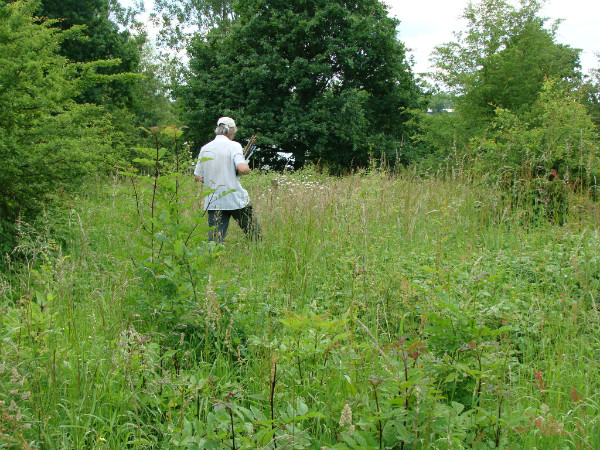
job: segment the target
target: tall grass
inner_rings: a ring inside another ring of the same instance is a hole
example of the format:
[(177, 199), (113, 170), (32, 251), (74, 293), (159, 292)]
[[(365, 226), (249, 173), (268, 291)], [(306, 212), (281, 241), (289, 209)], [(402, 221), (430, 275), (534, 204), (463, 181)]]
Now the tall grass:
[[(534, 218), (491, 188), (456, 177), (421, 179), (408, 171), (392, 176), (377, 170), (336, 179), (309, 169), (293, 174), (256, 174), (244, 179), (263, 229), (263, 241), (251, 242), (232, 224), (225, 247), (208, 250), (211, 259), (199, 296), (176, 321), (161, 321), (143, 289), (135, 264), (144, 256), (136, 244), (140, 233), (130, 225), (135, 208), (120, 179), (95, 184), (73, 202), (64, 215), (50, 214), (45, 227), (23, 228), (19, 264), (13, 261), (1, 281), (0, 442), (7, 448), (403, 448), (600, 448), (599, 377), (597, 373), (600, 236), (598, 206), (585, 197), (572, 197), (570, 220), (562, 227)], [(197, 196), (197, 186), (190, 179), (179, 187), (187, 198)], [(190, 221), (199, 202), (183, 217)]]

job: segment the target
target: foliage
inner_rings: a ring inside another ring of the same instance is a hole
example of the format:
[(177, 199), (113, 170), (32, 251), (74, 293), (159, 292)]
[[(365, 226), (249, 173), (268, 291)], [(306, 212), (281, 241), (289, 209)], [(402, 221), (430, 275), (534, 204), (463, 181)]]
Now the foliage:
[[(37, 223), (16, 222), (16, 249), (4, 255), (0, 274), (0, 448), (61, 449), (451, 449), (600, 448), (600, 379), (595, 364), (600, 346), (600, 210), (592, 189), (596, 189), (600, 158), (597, 131), (579, 96), (591, 94), (550, 78), (529, 106), (511, 105), (497, 108), (485, 134), (468, 141), (457, 130), (469, 128), (465, 114), (425, 114), (421, 121), (432, 130), (413, 148), (386, 127), (386, 114), (403, 102), (412, 104), (410, 74), (395, 80), (407, 82), (391, 99), (400, 102), (386, 111), (391, 79), (384, 77), (405, 63), (402, 47), (384, 40), (393, 21), (386, 19), (379, 2), (239, 2), (236, 16), (195, 43), (196, 62), (210, 68), (240, 68), (230, 83), (202, 88), (213, 97), (193, 97), (196, 82), (210, 84), (209, 73), (190, 80), (190, 89), (182, 90), (190, 113), (204, 129), (194, 130), (195, 139), (212, 134), (212, 115), (238, 113), (242, 136), (260, 130), (263, 146), (275, 150), (289, 137), (293, 145), (301, 139), (311, 145), (296, 155), (313, 159), (324, 158), (332, 167), (361, 162), (365, 151), (369, 165), (350, 177), (330, 177), (311, 165), (289, 175), (253, 171), (246, 183), (265, 238), (255, 243), (234, 226), (225, 247), (206, 242), (207, 224), (190, 170), (193, 161), (181, 127), (144, 128), (151, 145), (132, 144), (132, 123), (151, 123), (169, 104), (152, 104), (161, 79), (131, 77), (134, 102), (130, 110), (74, 101), (81, 92), (117, 78), (101, 73), (116, 62), (71, 63), (57, 51), (82, 28), (59, 30), (54, 22), (34, 18), (35, 3), (0, 1), (0, 224), (38, 217)], [(383, 172), (373, 162), (383, 148), (389, 157), (413, 159), (423, 143), (442, 149), (446, 142), (456, 163), (443, 176), (417, 177), (416, 169)], [(101, 175), (103, 167), (122, 166), (124, 155), (134, 155), (133, 167), (109, 178)], [(390, 67), (366, 58), (370, 50), (384, 59), (386, 48), (397, 52)], [(342, 144), (356, 153), (331, 156), (330, 149)], [(250, 96), (249, 104), (235, 103), (231, 93)], [(547, 42), (534, 26), (527, 39)], [(361, 35), (347, 47), (342, 38)], [(360, 82), (349, 75), (372, 74)], [(410, 128), (397, 116), (396, 126)]]
[[(54, 25), (62, 30), (77, 28), (78, 32), (65, 38), (60, 44), (60, 53), (73, 62), (88, 62), (102, 60), (111, 60), (112, 64), (98, 67), (95, 71), (96, 83), (85, 86), (75, 99), (80, 103), (93, 103), (103, 106), (115, 116), (114, 124), (127, 124), (130, 128), (122, 127), (123, 141), (126, 146), (133, 147), (140, 134), (134, 132), (135, 127), (175, 122), (169, 113), (171, 108), (164, 81), (161, 77), (162, 68), (159, 63), (155, 62), (156, 56), (142, 25), (136, 21), (136, 15), (140, 12), (132, 8), (123, 8), (115, 0), (71, 1), (55, 2), (42, 0), (38, 9), (40, 15), (56, 20)], [(122, 116), (128, 114), (132, 115), (131, 119), (124, 120)]]
[[(202, 222), (204, 212), (193, 206), (198, 200), (181, 190), (182, 180), (192, 162), (186, 147), (181, 145), (180, 138), (184, 130), (172, 126), (162, 128), (154, 127), (147, 130), (154, 140), (154, 148), (137, 147), (137, 151), (140, 156), (133, 161), (140, 169), (131, 168), (123, 174), (131, 180), (130, 195), (134, 201), (135, 214), (131, 223), (137, 258), (132, 261), (136, 273), (139, 277), (140, 293), (136, 300), (142, 317), (155, 323), (159, 329), (165, 330), (164, 341), (185, 339), (186, 345), (208, 358), (212, 352), (223, 351), (223, 341), (228, 346), (232, 345), (230, 340), (237, 337), (230, 327), (233, 323), (234, 313), (227, 308), (227, 300), (231, 293), (223, 287), (220, 278), (212, 279), (208, 270), (218, 254), (214, 244), (206, 241), (207, 228)], [(167, 138), (167, 143), (175, 148), (171, 151), (161, 146), (161, 135)], [(177, 329), (181, 335), (172, 336), (172, 329)], [(132, 258), (127, 251), (121, 257)]]
[[(158, 56), (155, 50), (151, 44), (147, 43), (141, 48), (140, 74), (144, 77), (136, 80), (131, 87), (132, 100), (131, 101), (130, 110), (134, 116), (133, 124), (146, 128), (159, 124), (164, 125), (172, 125), (179, 122), (178, 118), (176, 117), (174, 105), (170, 98), (170, 93), (168, 87), (169, 68), (164, 66), (164, 62), (158, 60)], [(140, 136), (136, 136), (136, 140), (132, 144), (133, 147)]]
[(53, 23), (34, 18), (34, 4), (23, 0), (0, 7), (0, 33), (2, 41), (0, 48), (0, 101), (3, 107), (0, 113), (0, 155), (3, 165), (0, 181), (3, 187), (0, 197), (0, 236), (2, 252), (12, 248), (13, 225), (17, 219), (32, 220), (48, 201), (61, 195), (79, 182), (88, 174), (97, 172), (116, 160), (118, 148), (113, 148), (113, 125), (99, 106), (77, 104), (73, 99), (84, 89), (98, 82), (97, 67), (110, 67), (113, 63), (106, 60), (87, 63), (71, 63), (57, 53), (60, 44), (76, 30), (60, 31), (53, 27)]
[[(581, 196), (570, 226), (521, 227), (520, 211), (487, 187), (451, 180), (392, 177), (375, 170), (344, 178), (328, 177), (308, 169), (289, 175), (250, 175), (246, 183), (266, 232), (263, 242), (248, 242), (241, 230), (232, 229), (226, 246), (197, 256), (191, 243), (184, 254), (177, 250), (177, 221), (181, 231), (201, 219), (190, 199), (198, 193), (192, 177), (174, 177), (178, 151), (164, 151), (180, 132), (173, 128), (149, 130), (152, 141), (159, 140), (159, 175), (156, 187), (154, 240), (141, 226), (151, 227), (151, 203), (156, 177), (116, 179), (87, 186), (64, 221), (70, 254), (44, 236), (23, 228), (20, 246), (28, 264), (0, 277), (0, 401), (0, 443), (11, 448), (170, 448), (245, 449), (268, 448), (395, 449), (598, 448), (598, 377), (592, 369), (597, 351), (600, 244), (597, 207)], [(156, 144), (152, 150), (139, 148), (138, 173), (156, 173)], [(188, 262), (197, 270), (198, 303), (185, 266)], [(134, 181), (142, 214), (129, 187)]]
[(504, 0), (483, 0), (467, 6), (463, 17), (467, 20), (467, 31), (456, 33), (457, 40), (437, 47), (434, 53), (434, 60), (437, 68), (435, 78), (457, 95), (455, 108), (467, 121), (467, 130), (470, 136), (483, 130), (493, 118), (495, 108), (509, 109), (516, 114), (526, 112), (537, 99), (546, 78), (571, 80), (579, 77), (579, 50), (555, 42), (558, 21), (546, 29), (546, 19), (538, 16), (542, 4), (536, 0), (523, 1), (518, 9)]
[[(437, 71), (433, 77), (452, 95), (455, 107), (453, 114), (424, 116), (419, 123), (420, 131), (413, 139), (416, 144), (431, 149), (419, 165), (428, 171), (462, 171), (475, 165), (476, 177), (483, 175), (495, 181), (502, 179), (500, 185), (504, 191), (524, 200), (524, 208), (552, 211), (552, 196), (563, 206), (556, 208), (558, 216), (563, 217), (567, 193), (562, 185), (563, 181), (589, 184), (594, 176), (597, 153), (589, 119), (581, 108), (586, 95), (593, 97), (590, 85), (582, 84), (577, 50), (555, 42), (559, 21), (547, 25), (548, 19), (539, 16), (542, 4), (535, 0), (521, 1), (518, 7), (501, 0), (484, 0), (468, 5), (463, 16), (467, 21), (467, 29), (456, 34), (456, 40), (436, 48), (434, 55)], [(563, 108), (572, 122), (562, 122), (563, 112)], [(501, 135), (512, 129), (512, 139)], [(559, 184), (548, 182), (557, 177), (561, 177)]]
[[(98, 68), (98, 73), (105, 75), (130, 74), (138, 72), (140, 63), (140, 47), (146, 38), (142, 33), (135, 38), (128, 30), (119, 30), (118, 24), (111, 20), (110, 14), (116, 4), (108, 0), (90, 0), (86, 1), (72, 0), (55, 1), (41, 0), (37, 14), (57, 21), (52, 25), (62, 30), (70, 30), (75, 26), (79, 26), (79, 32), (65, 37), (60, 43), (60, 53), (73, 62), (88, 62), (102, 60), (117, 60), (112, 65)], [(78, 96), (78, 102), (101, 104), (111, 107), (131, 106), (133, 96), (130, 77), (113, 77), (104, 83), (87, 86)]]
[(261, 151), (256, 154), (272, 159), (277, 151), (293, 153), (296, 166), (301, 166), (307, 161), (322, 161), (339, 170), (368, 164), (370, 153), (393, 160), (405, 135), (409, 130), (407, 109), (416, 106), (418, 90), (405, 57), (404, 46), (396, 40), (396, 20), (388, 17), (384, 5), (376, 0), (365, 0), (351, 4), (339, 1), (302, 1), (289, 4), (258, 0), (239, 3), (236, 7), (236, 18), (227, 26), (214, 29), (204, 36), (197, 36), (191, 46), (190, 74), (187, 83), (177, 91), (184, 105), (187, 123), (195, 125), (191, 134), (196, 142), (206, 141), (213, 131), (215, 118), (225, 114), (233, 116), (240, 123), (240, 136), (259, 135)]
[(187, 0), (183, 1), (163, 0), (156, 0), (154, 4), (154, 11), (151, 16), (155, 23), (161, 24), (158, 39), (160, 44), (172, 49), (184, 49), (189, 43), (191, 36), (190, 29), (206, 30), (216, 26), (224, 25), (235, 17), (232, 0)]
[(576, 95), (565, 90), (554, 81), (547, 81), (539, 99), (533, 107), (531, 123), (504, 109), (497, 109), (497, 118), (487, 137), (474, 142), (474, 170), (499, 185), (517, 201), (524, 201), (524, 209), (532, 213), (552, 218), (561, 222), (565, 221), (568, 195), (566, 185), (571, 184), (581, 189), (597, 190), (598, 176), (600, 172), (600, 145), (594, 125), (586, 108), (578, 99)]
[[(600, 66), (592, 71), (590, 75), (583, 84), (582, 89), (585, 97), (584, 99), (594, 122), (597, 126), (600, 125)], [(600, 64), (600, 53), (597, 53), (596, 56)]]

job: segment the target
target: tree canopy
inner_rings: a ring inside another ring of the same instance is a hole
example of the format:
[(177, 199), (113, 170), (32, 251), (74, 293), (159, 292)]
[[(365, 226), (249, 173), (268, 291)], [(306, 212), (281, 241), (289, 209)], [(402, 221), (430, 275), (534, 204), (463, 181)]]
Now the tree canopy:
[(95, 72), (98, 67), (109, 67), (115, 63), (104, 61), (74, 64), (58, 53), (61, 43), (73, 34), (74, 30), (60, 31), (53, 22), (41, 21), (34, 15), (35, 2), (17, 1), (0, 7), (0, 117), (0, 159), (3, 163), (0, 173), (0, 246), (4, 250), (10, 247), (10, 238), (16, 219), (33, 220), (51, 198), (65, 192), (86, 174), (95, 171), (111, 158), (111, 125), (100, 106), (78, 104), (73, 100), (86, 87), (95, 84)]
[(203, 142), (211, 138), (217, 118), (227, 113), (239, 121), (241, 134), (258, 133), (262, 138), (263, 156), (267, 149), (292, 153), (298, 166), (309, 160), (325, 162), (339, 169), (368, 163), (369, 153), (394, 155), (408, 130), (406, 110), (418, 104), (419, 91), (406, 58), (404, 46), (396, 38), (397, 20), (389, 17), (383, 4), (377, 0), (363, 0), (350, 3), (339, 0), (328, 0), (285, 2), (269, 0), (251, 0), (237, 4), (234, 20), (196, 37), (191, 46), (190, 72), (186, 85), (176, 91), (183, 103), (194, 140)]
[[(110, 0), (41, 0), (37, 12), (39, 16), (55, 20), (54, 26), (62, 30), (69, 30), (79, 26), (77, 33), (72, 33), (64, 38), (60, 44), (60, 53), (73, 62), (87, 62), (101, 60), (119, 60), (116, 64), (98, 69), (99, 74), (112, 75), (124, 73), (137, 73), (140, 69), (140, 49), (145, 40), (145, 35), (134, 36), (127, 30), (121, 30), (116, 22), (110, 18), (115, 6)], [(131, 106), (134, 101), (131, 80), (113, 79), (109, 82), (88, 87), (79, 94), (79, 102), (84, 103), (109, 104), (113, 107)]]
[(467, 31), (456, 33), (457, 40), (437, 47), (434, 53), (434, 60), (437, 70), (435, 78), (457, 96), (456, 102), (457, 110), (473, 127), (480, 129), (488, 125), (494, 117), (495, 108), (505, 108), (517, 113), (525, 112), (538, 98), (546, 79), (551, 78), (570, 80), (580, 77), (579, 50), (556, 42), (556, 22), (547, 27), (547, 19), (539, 16), (541, 3), (536, 0), (523, 0), (518, 8), (503, 0), (484, 0), (478, 3), (470, 3), (463, 16), (467, 21)]

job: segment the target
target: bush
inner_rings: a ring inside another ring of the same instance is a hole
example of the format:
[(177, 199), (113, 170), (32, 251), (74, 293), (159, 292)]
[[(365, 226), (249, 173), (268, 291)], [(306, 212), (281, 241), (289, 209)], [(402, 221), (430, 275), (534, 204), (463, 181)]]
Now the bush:
[(585, 108), (573, 94), (563, 90), (554, 81), (547, 81), (539, 100), (529, 113), (519, 116), (505, 109), (496, 109), (496, 121), (489, 130), (489, 135), (475, 139), (471, 144), (473, 155), (473, 171), (489, 182), (498, 186), (511, 197), (513, 203), (525, 207), (531, 215), (540, 216), (563, 223), (568, 207), (568, 187), (594, 189), (600, 168), (600, 147), (591, 118)]
[(67, 37), (77, 33), (77, 28), (62, 32), (52, 27), (55, 21), (44, 21), (34, 16), (36, 2), (18, 1), (1, 6), (0, 13), (0, 102), (3, 106), (0, 112), (0, 156), (3, 166), (0, 176), (0, 251), (8, 251), (13, 247), (14, 223), (18, 220), (33, 220), (48, 202), (60, 197), (77, 185), (88, 175), (115, 162), (114, 125), (103, 107), (95, 105), (77, 104), (74, 99), (85, 88), (111, 79), (97, 74), (96, 69), (113, 65), (118, 61), (98, 61), (84, 64), (72, 63), (58, 54), (60, 43)]

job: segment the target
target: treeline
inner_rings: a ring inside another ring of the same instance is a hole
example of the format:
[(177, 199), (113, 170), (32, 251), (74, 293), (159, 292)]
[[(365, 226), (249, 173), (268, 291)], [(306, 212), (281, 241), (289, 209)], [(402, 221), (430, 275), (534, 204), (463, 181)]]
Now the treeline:
[[(0, 250), (11, 250), (16, 222), (34, 219), (46, 205), (76, 187), (90, 175), (128, 165), (142, 136), (139, 127), (166, 125), (187, 126), (184, 138), (195, 150), (212, 135), (216, 117), (229, 114), (239, 123), (242, 142), (255, 133), (260, 139), (255, 164), (276, 167), (278, 152), (292, 153), (296, 168), (310, 162), (339, 174), (383, 160), (392, 167), (418, 165), (424, 172), (458, 166), (504, 188), (531, 195), (532, 207), (544, 204), (547, 210), (568, 186), (595, 191), (600, 173), (598, 131), (600, 116), (600, 75), (583, 76), (580, 66), (579, 50), (557, 42), (557, 23), (540, 16), (540, 1), (526, 0), (517, 7), (500, 0), (483, 0), (466, 8), (467, 29), (456, 35), (456, 40), (439, 46), (433, 56), (437, 69), (428, 82), (413, 72), (405, 46), (396, 38), (401, 22), (391, 17), (381, 1), (299, 0), (294, 2), (205, 0), (157, 1), (153, 16), (166, 56), (161, 65), (133, 11), (121, 8), (114, 0), (63, 1), (35, 0), (0, 1), (0, 184)], [(187, 49), (187, 65), (171, 53), (182, 48)]]

